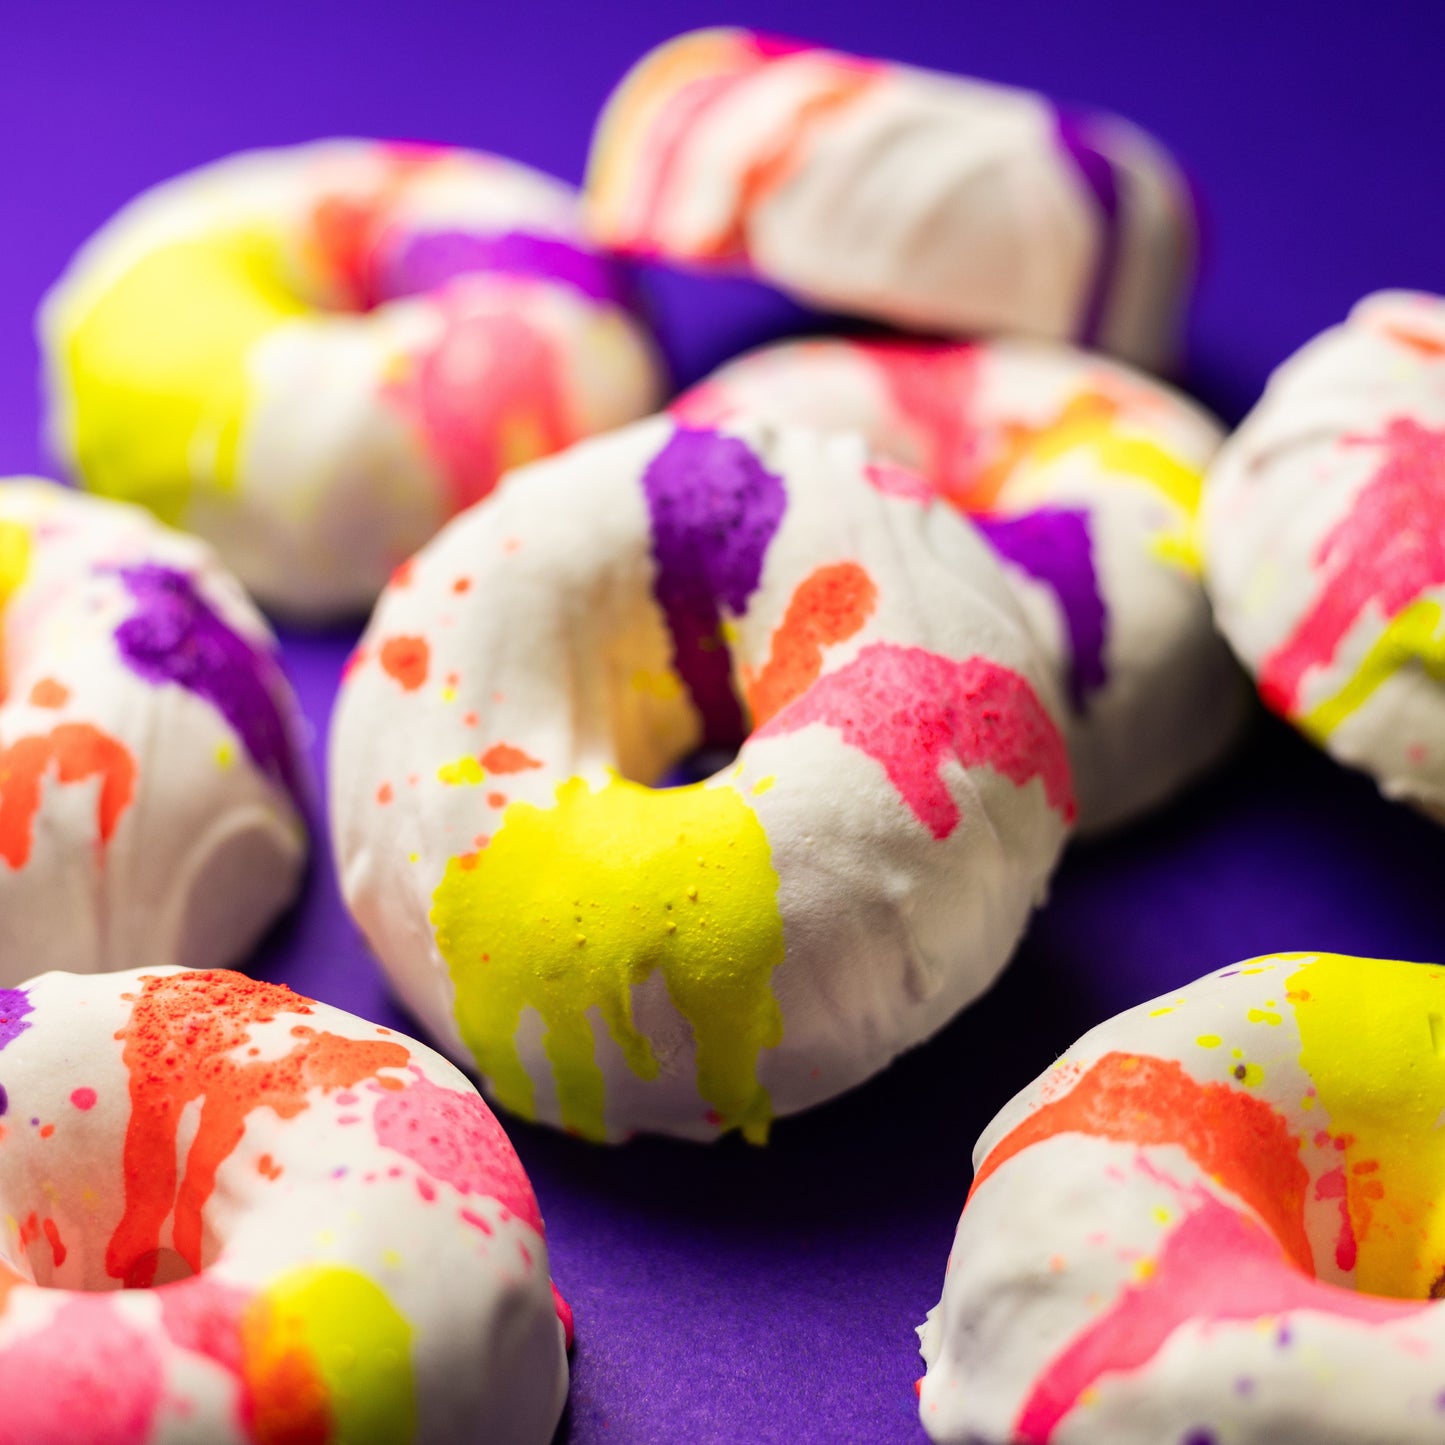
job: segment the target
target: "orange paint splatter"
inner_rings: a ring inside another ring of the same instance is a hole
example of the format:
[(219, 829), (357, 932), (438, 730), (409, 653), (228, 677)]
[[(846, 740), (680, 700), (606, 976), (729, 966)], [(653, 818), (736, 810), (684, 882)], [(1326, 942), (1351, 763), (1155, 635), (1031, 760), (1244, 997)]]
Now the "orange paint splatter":
[(506, 794), (499, 792), (489, 792), (486, 799), (489, 808), (500, 809), (505, 807), (508, 801)]
[(1313, 1257), (1304, 1225), (1304, 1205), (1309, 1176), (1285, 1119), (1265, 1102), (1227, 1084), (1196, 1082), (1177, 1061), (1113, 1052), (1099, 1059), (1067, 1094), (1040, 1107), (998, 1143), (979, 1168), (969, 1196), (1007, 1161), (1033, 1144), (1062, 1133), (1077, 1133), (1144, 1146), (1178, 1145), (1206, 1173), (1256, 1211), (1300, 1269), (1313, 1274)]
[(505, 743), (498, 743), (490, 747), (480, 755), (479, 762), (490, 774), (507, 775), (542, 767), (541, 763), (521, 749)]
[[(312, 1002), (286, 988), (225, 971), (200, 971), (164, 977), (145, 977), (126, 1027), (120, 1031), (132, 1105), (123, 1152), (125, 1211), (107, 1248), (106, 1272), (133, 1288), (153, 1283), (163, 1225), (174, 1210), (173, 1245), (194, 1271), (202, 1268), (203, 1213), (219, 1168), (243, 1138), (248, 1115), (264, 1106), (284, 1120), (308, 1108), (307, 1092), (353, 1087), (368, 1077), (393, 1086), (400, 1081), (378, 1078), (380, 1069), (405, 1067), (411, 1055), (400, 1043), (353, 1040), (298, 1024), (290, 1031), (299, 1042), (281, 1058), (240, 1061), (234, 1053), (251, 1041), (250, 1026), (274, 1021), (280, 1015), (308, 1016)], [(195, 1134), (178, 1180), (178, 1133), (183, 1111), (197, 1101), (201, 1107)]]
[(242, 1315), (240, 1323), (241, 1354), (246, 1363), (245, 1376), (249, 1392), (249, 1422), (252, 1438), (261, 1445), (327, 1445), (332, 1440), (330, 1398), (327, 1385), (305, 1340), (286, 1328), (287, 1318), (263, 1296), (258, 1296)]
[(271, 1155), (269, 1153), (261, 1155), (257, 1162), (258, 1173), (269, 1180), (274, 1180), (280, 1177), (283, 1172), (282, 1167), (276, 1164)]
[(1382, 328), (1385, 335), (1390, 339), (1415, 351), (1429, 358), (1445, 357), (1445, 342), (1439, 338), (1414, 331), (1398, 324), (1387, 324)]
[(801, 582), (791, 598), (783, 620), (772, 635), (769, 658), (755, 674), (749, 668), (744, 670), (744, 691), (756, 726), (761, 726), (812, 685), (821, 672), (824, 649), (856, 634), (876, 607), (877, 589), (869, 575), (856, 561), (820, 566)]
[(391, 803), (394, 797), (394, 791), (392, 785), (388, 782), (384, 782), (378, 788), (376, 794), (376, 799), (377, 803), (384, 806)]
[(35, 683), (31, 690), (29, 698), (31, 705), (42, 708), (57, 709), (63, 706), (69, 700), (71, 693), (70, 689), (53, 678), (42, 678)]
[(413, 636), (396, 636), (385, 640), (380, 648), (379, 659), (384, 671), (408, 691), (415, 691), (427, 681), (430, 657), (429, 646), (425, 638)]
[(71, 723), (59, 725), (47, 735), (21, 738), (7, 749), (0, 749), (0, 858), (14, 870), (27, 864), (33, 840), (33, 822), (41, 803), (41, 779), (52, 771), (62, 785), (98, 778), (102, 781), (97, 804), (97, 826), (101, 845), (109, 842), (120, 818), (132, 800), (137, 769), (133, 756), (120, 742), (87, 723)]

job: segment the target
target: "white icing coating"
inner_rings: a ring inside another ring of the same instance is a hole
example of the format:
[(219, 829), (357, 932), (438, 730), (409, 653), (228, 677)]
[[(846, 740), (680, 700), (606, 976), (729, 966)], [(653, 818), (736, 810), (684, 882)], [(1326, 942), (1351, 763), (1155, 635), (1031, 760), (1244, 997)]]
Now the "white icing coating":
[(1341, 761), (1374, 775), (1383, 793), (1445, 819), (1445, 428), (1445, 299), (1418, 293), (1382, 292), (1361, 300), (1344, 323), (1315, 338), (1274, 373), (1263, 397), (1210, 469), (1202, 515), (1208, 585), (1222, 630), (1257, 681), (1265, 702)]
[(138, 508), (88, 498), (41, 480), (9, 479), (0, 484), (0, 986), (60, 964), (86, 974), (150, 964), (223, 965), (242, 957), (299, 887), (307, 846), (300, 801), (309, 786), (298, 745), (303, 724), (267, 626), (207, 545), (161, 526)]
[[(856, 1084), (935, 1030), (988, 984), (1007, 959), (1055, 861), (1074, 808), (1051, 682), (1000, 569), (974, 530), (896, 465), (870, 465), (860, 439), (738, 421), (718, 433), (656, 417), (512, 474), (494, 496), (450, 524), (383, 594), (338, 701), (331, 742), (331, 815), (342, 893), (405, 1003), (452, 1056), (473, 1063), (503, 1105), (601, 1139), (643, 1130), (706, 1139), (732, 1127), (761, 1140), (771, 1116), (795, 1112)], [(699, 744), (741, 748), (734, 763), (687, 790), (649, 787)]]
[(595, 233), (613, 247), (691, 264), (747, 266), (760, 277), (815, 303), (916, 328), (955, 333), (1005, 331), (1084, 340), (1156, 370), (1172, 361), (1193, 270), (1195, 223), (1189, 190), (1169, 154), (1147, 134), (1115, 116), (1062, 113), (1045, 97), (1023, 90), (785, 43), (739, 29), (706, 29), (685, 34), (651, 51), (634, 65), (608, 103), (595, 137), (588, 181), (589, 213)]

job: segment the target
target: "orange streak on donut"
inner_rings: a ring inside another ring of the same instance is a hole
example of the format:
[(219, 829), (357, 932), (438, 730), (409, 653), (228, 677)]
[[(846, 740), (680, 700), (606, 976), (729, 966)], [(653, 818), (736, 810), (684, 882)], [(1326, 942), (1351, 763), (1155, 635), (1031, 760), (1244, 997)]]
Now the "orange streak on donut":
[(23, 867), (29, 859), (33, 838), (33, 823), (41, 801), (40, 779), (53, 767), (60, 784), (69, 784), (99, 777), (102, 781), (97, 807), (97, 823), (101, 844), (109, 841), (121, 816), (132, 800), (136, 773), (135, 759), (121, 743), (87, 723), (62, 724), (43, 736), (24, 737), (0, 752), (0, 858), (14, 870)]
[(425, 638), (413, 636), (397, 636), (386, 639), (382, 644), (379, 653), (379, 660), (383, 670), (407, 691), (413, 691), (425, 684), (429, 669), (429, 646)]
[(482, 767), (490, 773), (501, 775), (508, 775), (542, 767), (541, 763), (521, 749), (506, 743), (497, 743), (485, 750), (478, 759)]
[[(312, 1002), (285, 988), (228, 972), (206, 971), (146, 979), (126, 1027), (120, 1031), (132, 1105), (123, 1149), (125, 1210), (107, 1249), (107, 1273), (134, 1288), (151, 1285), (156, 1271), (162, 1226), (174, 1208), (174, 1247), (195, 1272), (202, 1267), (203, 1209), (212, 1191), (218, 1169), (242, 1139), (248, 1115), (264, 1106), (284, 1120), (306, 1109), (309, 1090), (351, 1088), (385, 1068), (405, 1067), (410, 1052), (397, 1042), (353, 1040), (300, 1025), (290, 1031), (300, 1042), (281, 1058), (237, 1060), (233, 1052), (251, 1041), (250, 1025), (271, 1022), (279, 1015), (310, 1015)], [(201, 1105), (197, 1130), (178, 1181), (177, 1138), (183, 1110), (195, 1101)]]
[(1173, 1144), (1183, 1149), (1205, 1173), (1255, 1210), (1299, 1268), (1313, 1275), (1313, 1256), (1304, 1225), (1304, 1205), (1310, 1176), (1286, 1120), (1267, 1103), (1223, 1083), (1199, 1083), (1175, 1061), (1112, 1051), (1098, 1060), (1066, 1095), (1039, 1108), (997, 1144), (978, 1171), (969, 1196), (1008, 1160), (1032, 1145), (1062, 1133), (1078, 1133), (1147, 1147)]
[(868, 573), (856, 561), (820, 566), (801, 582), (791, 598), (785, 616), (772, 636), (769, 658), (759, 671), (745, 670), (744, 688), (755, 726), (760, 726), (801, 694), (817, 679), (822, 669), (823, 649), (855, 635), (875, 608), (878, 590)]

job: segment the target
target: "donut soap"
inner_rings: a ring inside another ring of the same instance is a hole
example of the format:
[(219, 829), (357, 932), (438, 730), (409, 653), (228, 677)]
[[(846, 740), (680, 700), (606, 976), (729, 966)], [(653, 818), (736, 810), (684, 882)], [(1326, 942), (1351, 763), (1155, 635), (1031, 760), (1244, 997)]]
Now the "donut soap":
[(54, 972), (0, 993), (0, 1381), (5, 1382), (3, 1438), (17, 1442), (106, 1441), (106, 1445), (340, 1445), (344, 1442), (547, 1445), (568, 1389), (562, 1303), (551, 1287), (541, 1220), (527, 1177), (501, 1128), (469, 1081), (432, 1050), (280, 986), (225, 972), (149, 968), (97, 978)]
[(1445, 967), (1308, 952), (1255, 958), (1133, 1009), (1092, 1030), (997, 1116), (974, 1149), (975, 1181), (955, 1239), (941, 1301), (922, 1330), (921, 1419), (934, 1441), (988, 1445), (1287, 1445), (1437, 1444), (1445, 1435), (1439, 1352), (1445, 1345), (1445, 1217), (1439, 1180), (1445, 1170)]
[(1208, 582), (1221, 628), (1257, 681), (1264, 702), (1341, 761), (1374, 775), (1382, 791), (1445, 820), (1445, 389), (1445, 299), (1417, 293), (1383, 292), (1361, 300), (1345, 322), (1313, 340), (1274, 373), (1261, 401), (1221, 453), (1208, 478), (1203, 516)]
[(154, 964), (219, 965), (241, 958), (298, 888), (307, 852), (302, 802), (309, 789), (298, 747), (303, 723), (268, 628), (206, 545), (162, 526), (139, 508), (91, 498), (39, 480), (0, 480), (0, 987), (61, 964), (83, 974)]
[(92, 491), (145, 504), (167, 521), (208, 537), (263, 605), (304, 619), (320, 619), (368, 607), (389, 573), (451, 514), (486, 493), (504, 469), (649, 412), (659, 400), (659, 370), (621, 269), (582, 240), (571, 189), (516, 163), (466, 150), (350, 140), (235, 155), (159, 186), (132, 202), (87, 243), (41, 308), (54, 446)]
[(1068, 111), (1031, 92), (836, 53), (736, 28), (685, 33), (637, 61), (609, 101), (594, 139), (588, 179), (588, 214), (594, 233), (605, 243), (631, 253), (705, 267), (741, 269), (817, 305), (913, 328), (952, 333), (1003, 331), (1081, 341), (1156, 370), (1173, 360), (1194, 272), (1195, 220), (1190, 192), (1169, 154), (1147, 134), (1115, 116)]
[(1056, 343), (1016, 339), (977, 343), (819, 338), (767, 346), (726, 365), (673, 403), (674, 415), (701, 425), (744, 414), (862, 433), (881, 452), (918, 470), (946, 502), (972, 516), (1001, 558), (1067, 696), (1065, 720), (1083, 828), (1113, 825), (1157, 804), (1216, 760), (1240, 729), (1248, 696), (1230, 652), (1215, 630), (1203, 588), (1193, 536), (1203, 472), (1223, 436), (1215, 420), (1174, 391), (1115, 362)]
[[(869, 460), (860, 439), (742, 421), (714, 431), (658, 416), (515, 472), (488, 501), (451, 523), (385, 590), (342, 689), (331, 740), (333, 834), (343, 894), (404, 1002), (453, 1056), (475, 1066), (501, 1106), (598, 1140), (647, 1131), (707, 1139), (734, 1128), (761, 1142), (772, 1119), (823, 1100), (867, 1078), (978, 995), (1006, 961), (1055, 861), (1076, 806), (1047, 668), (987, 545), (913, 473)], [(654, 789), (672, 764), (697, 749), (737, 757), (700, 784)]]

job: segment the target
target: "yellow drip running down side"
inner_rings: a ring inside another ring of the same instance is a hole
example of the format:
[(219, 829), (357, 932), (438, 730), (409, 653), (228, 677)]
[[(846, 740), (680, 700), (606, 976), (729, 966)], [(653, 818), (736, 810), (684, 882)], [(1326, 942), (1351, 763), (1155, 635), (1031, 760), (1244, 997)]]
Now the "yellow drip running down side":
[(283, 287), (276, 241), (257, 231), (179, 242), (147, 253), (112, 283), (73, 306), (61, 319), (61, 358), (71, 395), (72, 443), (78, 470), (91, 491), (143, 504), (172, 525), (182, 522), (193, 487), (210, 486), (225, 490), (232, 486), (250, 392), (246, 361), (255, 343), (280, 324), (308, 313), (309, 307)]
[(616, 776), (595, 792), (578, 776), (558, 785), (555, 807), (511, 803), (497, 832), (481, 853), (451, 860), (433, 899), (432, 921), (456, 988), (456, 1015), (461, 1034), (501, 1104), (526, 1117), (535, 1116), (534, 1089), (519, 1054), (515, 1036), (527, 1007), (541, 1015), (564, 1127), (590, 1138), (605, 1139), (605, 1083), (596, 1058), (591, 1011), (595, 1010), (636, 1076), (654, 1079), (661, 1068), (648, 1039), (633, 1025), (632, 990), (660, 970), (672, 1003), (693, 1028), (699, 1094), (714, 1110), (721, 1128), (739, 1128), (750, 1141), (763, 1142), (771, 1117), (770, 1101), (757, 1076), (757, 1055), (782, 1040), (782, 1017), (770, 981), (785, 952), (776, 877), (763, 824), (733, 787), (701, 785), (658, 791)]
[(1356, 1248), (1356, 1285), (1362, 1291), (1395, 1298), (1422, 1299), (1439, 1290), (1445, 1270), (1445, 1084), (1445, 967), (1323, 954), (1291, 975), (1287, 984), (1302, 1043), (1300, 1059), (1328, 1116), (1330, 1134), (1342, 1150), (1346, 1197)]
[(23, 584), (29, 571), (31, 548), (30, 534), (26, 528), (16, 523), (0, 520), (0, 614)]

